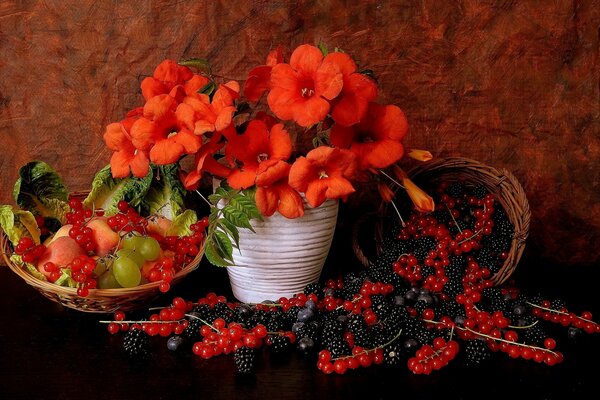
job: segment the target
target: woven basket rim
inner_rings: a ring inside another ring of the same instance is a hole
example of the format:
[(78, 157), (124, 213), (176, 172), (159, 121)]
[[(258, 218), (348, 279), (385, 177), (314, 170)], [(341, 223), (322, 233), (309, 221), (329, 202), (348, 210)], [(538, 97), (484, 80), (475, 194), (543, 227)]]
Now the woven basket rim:
[[(462, 175), (464, 181), (484, 184), (488, 190), (494, 194), (496, 199), (504, 209), (515, 230), (508, 256), (500, 269), (491, 278), (496, 286), (507, 280), (514, 271), (523, 253), (528, 235), (531, 215), (528, 201), (523, 188), (515, 176), (505, 168), (496, 168), (473, 159), (465, 157), (441, 157), (420, 164), (408, 170), (407, 175), (417, 183), (422, 176), (428, 177), (433, 174), (439, 179), (444, 176), (455, 175)], [(353, 248), (358, 259), (366, 266), (371, 262), (366, 256), (360, 247), (357, 237), (360, 226), (367, 219), (374, 216), (365, 215), (355, 225), (353, 235)], [(464, 174), (477, 176), (477, 179), (466, 179)]]
[[(13, 262), (10, 257), (13, 253), (12, 245), (5, 232), (0, 229), (0, 246), (2, 253), (2, 258), (9, 268), (24, 280), (28, 284), (38, 290), (56, 294), (61, 296), (76, 297), (81, 298), (77, 294), (77, 289), (73, 288), (56, 285), (50, 282), (40, 280), (18, 265)], [(109, 299), (126, 298), (130, 299), (136, 296), (142, 296), (158, 290), (161, 281), (147, 283), (131, 288), (101, 289), (89, 289), (89, 295), (81, 300), (102, 298)], [(204, 240), (196, 257), (175, 274), (172, 282), (175, 283), (192, 271), (198, 268), (204, 253), (205, 242)]]

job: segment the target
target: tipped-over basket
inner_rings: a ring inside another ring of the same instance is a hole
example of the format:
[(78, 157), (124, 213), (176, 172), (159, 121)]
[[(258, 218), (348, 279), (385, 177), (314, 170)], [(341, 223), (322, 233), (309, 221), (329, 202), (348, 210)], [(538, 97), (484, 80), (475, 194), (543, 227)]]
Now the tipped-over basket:
[[(23, 279), (26, 283), (34, 288), (47, 298), (64, 306), (80, 311), (94, 313), (111, 313), (117, 310), (127, 311), (147, 306), (150, 301), (158, 297), (161, 293), (159, 289), (160, 282), (152, 282), (130, 288), (108, 289), (90, 289), (87, 297), (78, 296), (76, 288), (64, 287), (36, 278), (25, 269), (13, 262), (10, 257), (13, 253), (12, 245), (4, 232), (0, 230), (0, 242), (3, 259), (10, 269)], [(189, 273), (197, 268), (204, 253), (204, 248), (202, 247), (196, 257), (176, 274), (171, 282), (171, 286), (177, 283)]]
[[(524, 190), (514, 175), (505, 169), (497, 169), (472, 159), (459, 157), (441, 158), (422, 163), (408, 172), (409, 177), (418, 185), (423, 188), (432, 187), (442, 182), (462, 182), (466, 184), (476, 185), (481, 184), (494, 196), (503, 208), (514, 227), (514, 231), (508, 256), (501, 267), (492, 277), (494, 284), (498, 285), (506, 281), (515, 270), (524, 250), (529, 230), (530, 220), (530, 208)], [(375, 225), (376, 252), (382, 251), (380, 247), (384, 230), (382, 226), (389, 216), (389, 210), (386, 210), (384, 218), (379, 218)], [(370, 261), (361, 248), (355, 233), (353, 246), (356, 256), (365, 266), (369, 266)]]

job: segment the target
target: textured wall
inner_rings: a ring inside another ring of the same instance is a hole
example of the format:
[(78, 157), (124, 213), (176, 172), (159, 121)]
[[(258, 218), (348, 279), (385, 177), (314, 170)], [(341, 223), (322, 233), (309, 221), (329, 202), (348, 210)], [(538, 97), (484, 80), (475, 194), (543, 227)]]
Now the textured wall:
[(526, 188), (534, 216), (529, 243), (543, 255), (560, 262), (600, 262), (600, 95), (599, 36), (600, 6), (599, 1), (342, 1), (338, 0), (290, 1), (101, 1), (83, 0), (9, 1), (0, 1), (0, 203), (8, 202), (18, 167), (32, 159), (43, 159), (59, 170), (72, 190), (86, 190), (95, 171), (110, 160), (101, 138), (105, 124), (121, 119), (126, 111), (140, 104), (139, 82), (164, 58), (202, 57), (212, 59), (214, 70), (229, 78), (243, 79), (250, 66), (262, 62), (269, 48), (281, 43), (289, 49), (306, 41), (341, 47), (356, 56), (361, 66), (373, 69), (380, 79), (382, 101), (394, 102), (406, 111), (411, 127), (408, 145), (429, 149), (437, 155), (467, 156), (494, 166), (509, 168)]

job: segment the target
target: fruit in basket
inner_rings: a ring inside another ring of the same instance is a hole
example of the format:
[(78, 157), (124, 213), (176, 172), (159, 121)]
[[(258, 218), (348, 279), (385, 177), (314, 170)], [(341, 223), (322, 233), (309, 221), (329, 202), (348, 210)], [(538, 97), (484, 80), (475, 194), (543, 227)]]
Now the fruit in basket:
[(120, 238), (119, 234), (111, 229), (107, 222), (107, 217), (94, 217), (85, 225), (93, 231), (92, 237), (95, 247), (95, 252), (98, 256), (102, 257), (108, 254), (118, 245)]
[(43, 274), (49, 277), (51, 273), (44, 269), (44, 265), (49, 262), (50, 262), (60, 267), (64, 267), (77, 257), (85, 254), (84, 250), (79, 245), (75, 240), (68, 236), (62, 236), (51, 242), (44, 253), (37, 262), (37, 269)]

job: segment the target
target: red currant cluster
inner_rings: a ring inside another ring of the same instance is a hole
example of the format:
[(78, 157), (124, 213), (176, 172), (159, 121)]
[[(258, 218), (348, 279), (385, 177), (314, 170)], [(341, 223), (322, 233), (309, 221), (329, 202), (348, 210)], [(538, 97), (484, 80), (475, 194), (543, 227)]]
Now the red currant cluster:
[[(93, 271), (96, 269), (96, 260), (86, 255), (81, 255), (76, 257), (68, 264), (63, 269), (71, 270), (71, 277), (77, 284), (77, 294), (82, 297), (89, 296), (89, 289), (95, 289), (97, 284), (96, 278)], [(44, 270), (50, 274), (49, 281), (56, 282), (63, 274), (63, 270), (58, 266), (52, 262), (48, 262), (43, 265)]]
[(130, 232), (135, 231), (139, 233), (144, 233), (148, 224), (148, 220), (140, 215), (134, 208), (130, 206), (128, 202), (122, 200), (117, 203), (118, 213), (112, 216), (108, 217), (107, 222), (111, 229), (116, 232)]
[(188, 236), (166, 236), (160, 240), (166, 250), (171, 250), (174, 254), (174, 263), (178, 266), (182, 266), (188, 263), (195, 258), (198, 253), (205, 238), (205, 231), (209, 224), (208, 217), (204, 217), (192, 225), (191, 226), (192, 234)]
[(32, 264), (36, 262), (45, 252), (46, 248), (43, 244), (36, 245), (32, 238), (28, 236), (23, 236), (19, 241), (15, 247), (15, 253), (22, 257), (23, 262)]
[(102, 210), (96, 210), (95, 212), (90, 209), (85, 209), (80, 198), (70, 196), (69, 201), (69, 207), (72, 210), (66, 213), (66, 223), (74, 226), (79, 225), (79, 226), (84, 225), (86, 221), (94, 215), (94, 213), (99, 216), (104, 214)]
[(588, 311), (584, 311), (579, 316), (563, 307), (557, 310), (551, 308), (551, 301), (545, 300), (539, 305), (528, 303), (534, 308), (532, 312), (533, 315), (544, 320), (559, 324), (565, 327), (572, 326), (576, 328), (583, 329), (585, 332), (590, 333), (600, 332), (600, 326), (592, 320), (592, 314)]
[(328, 350), (321, 350), (318, 355), (317, 368), (326, 374), (330, 374), (334, 372), (338, 374), (344, 374), (349, 370), (356, 369), (362, 367), (369, 367), (372, 365), (378, 365), (382, 364), (384, 359), (382, 346), (380, 347), (369, 349), (364, 349), (360, 346), (354, 346), (352, 350), (352, 355), (335, 358), (332, 358), (331, 352)]
[(438, 370), (448, 364), (451, 360), (455, 358), (459, 350), (459, 346), (457, 342), (453, 340), (447, 341), (442, 337), (438, 337), (433, 340), (433, 345), (425, 344), (416, 352), (415, 356), (410, 358), (408, 361), (408, 367), (414, 374), (423, 374), (428, 375), (434, 370)]

